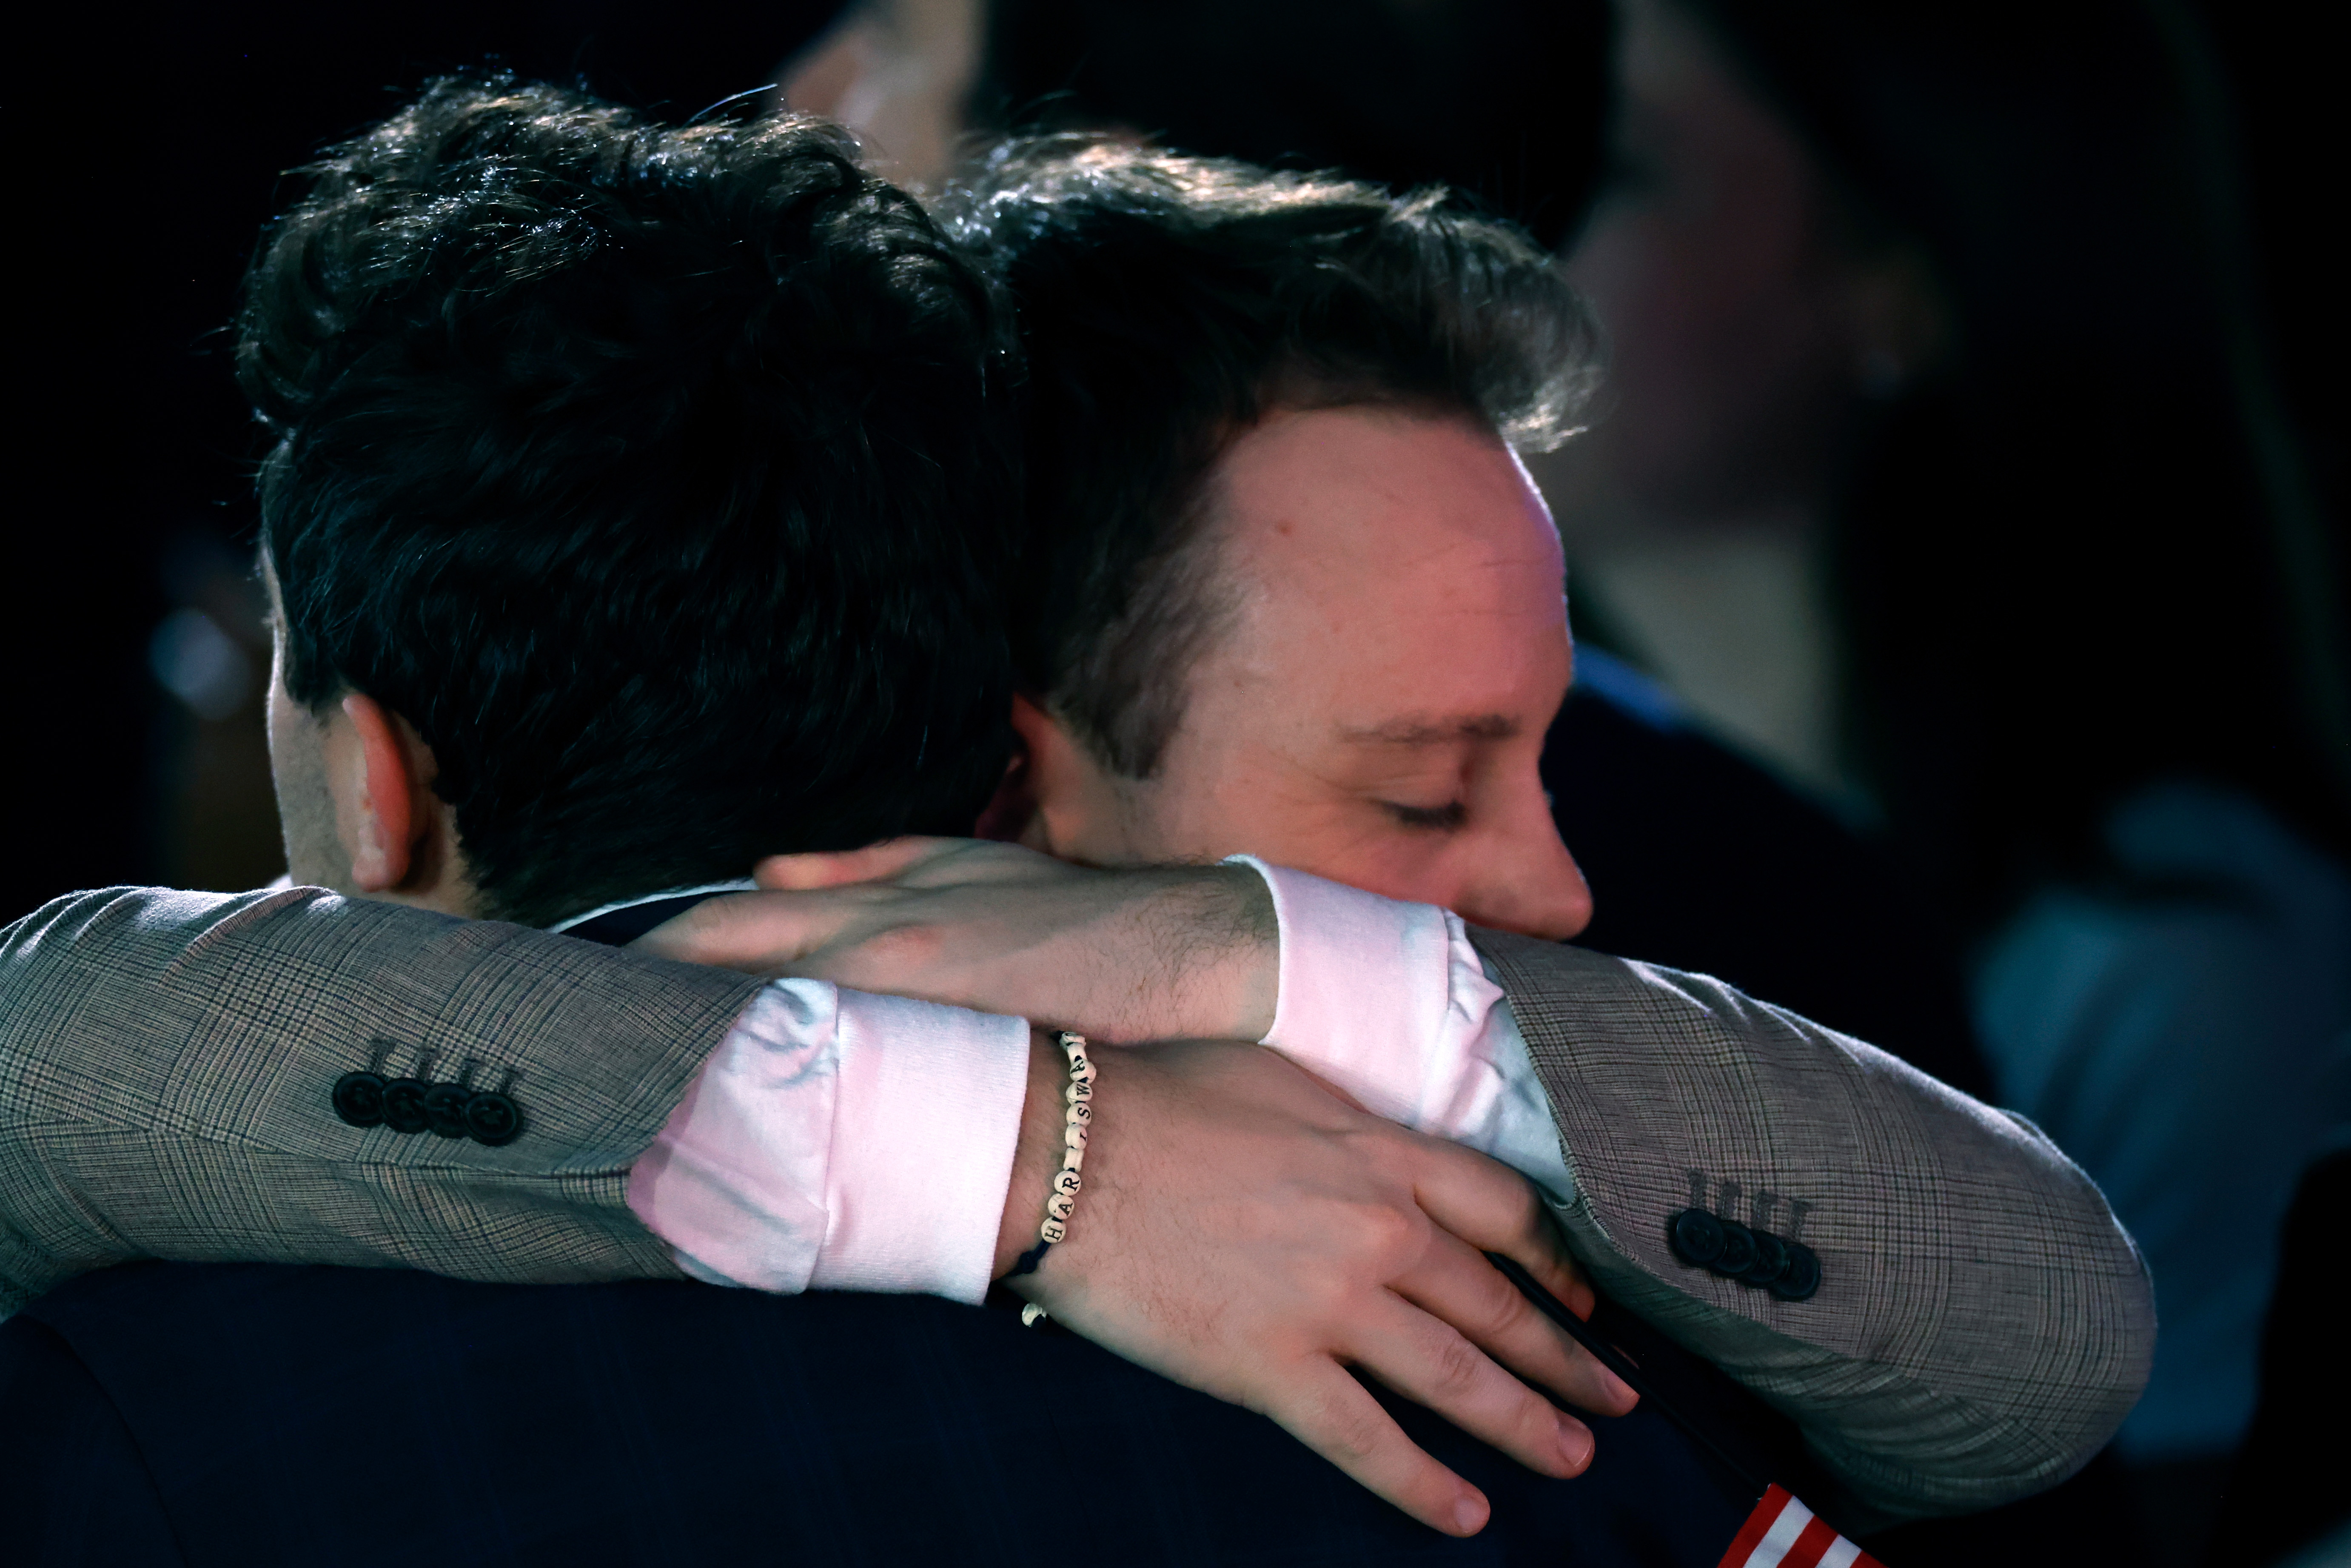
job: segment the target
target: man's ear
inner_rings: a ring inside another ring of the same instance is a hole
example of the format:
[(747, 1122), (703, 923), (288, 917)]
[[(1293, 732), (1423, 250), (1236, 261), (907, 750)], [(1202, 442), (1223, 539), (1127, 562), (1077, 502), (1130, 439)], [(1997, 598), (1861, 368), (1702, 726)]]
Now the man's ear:
[(338, 834), (350, 858), (353, 887), (363, 894), (399, 890), (418, 868), (418, 845), (437, 825), (437, 804), (429, 792), (435, 768), (432, 752), (407, 724), (362, 694), (349, 694), (340, 703), (344, 725), (330, 726), (327, 747), (329, 780), (335, 802)]
[(1017, 737), (1016, 756), (977, 831), (978, 836), (1015, 841), (1053, 855), (1089, 863), (1119, 863), (1125, 849), (1123, 811), (1116, 782), (1086, 746), (1042, 704), (1024, 695), (1015, 695), (1010, 717)]
[(1031, 831), (1038, 825), (1037, 776), (1034, 762), (1038, 750), (1033, 739), (1044, 726), (1058, 729), (1058, 724), (1039, 705), (1025, 695), (1015, 694), (1012, 701), (1011, 722), (1015, 733), (1012, 752), (997, 790), (975, 824), (974, 837), (999, 841), (1028, 843)]

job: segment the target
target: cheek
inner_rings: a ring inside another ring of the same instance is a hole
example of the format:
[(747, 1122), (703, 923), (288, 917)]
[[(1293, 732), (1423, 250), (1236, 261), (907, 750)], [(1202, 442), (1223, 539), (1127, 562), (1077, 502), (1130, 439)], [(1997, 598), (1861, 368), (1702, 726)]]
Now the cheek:
[(1140, 860), (1206, 862), (1242, 852), (1332, 880), (1364, 886), (1370, 874), (1405, 875), (1412, 838), (1355, 794), (1338, 789), (1310, 768), (1268, 749), (1235, 747), (1209, 754), (1196, 748), (1170, 756), (1160, 778), (1137, 800), (1144, 807), (1134, 836)]
[(1322, 866), (1347, 857), (1349, 847), (1343, 821), (1316, 782), (1276, 765), (1237, 768), (1188, 792), (1177, 805), (1178, 831), (1186, 858), (1200, 859), (1246, 852), (1281, 864), (1324, 875)]
[(1402, 825), (1380, 809), (1351, 796), (1262, 813), (1249, 853), (1335, 882), (1407, 902), (1450, 903), (1458, 883), (1450, 866), (1451, 835)]
[(1448, 836), (1395, 825), (1362, 831), (1327, 867), (1301, 867), (1327, 878), (1403, 902), (1433, 904), (1451, 908), (1458, 901), (1460, 882), (1453, 868)]

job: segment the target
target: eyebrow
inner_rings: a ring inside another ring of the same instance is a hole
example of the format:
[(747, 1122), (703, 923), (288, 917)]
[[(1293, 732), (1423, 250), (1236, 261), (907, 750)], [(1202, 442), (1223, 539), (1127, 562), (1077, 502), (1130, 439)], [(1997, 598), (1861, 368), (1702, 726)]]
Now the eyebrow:
[(1520, 733), (1519, 721), (1503, 714), (1439, 717), (1408, 716), (1369, 727), (1340, 727), (1342, 738), (1352, 743), (1409, 747), (1422, 747), (1465, 739), (1508, 739)]

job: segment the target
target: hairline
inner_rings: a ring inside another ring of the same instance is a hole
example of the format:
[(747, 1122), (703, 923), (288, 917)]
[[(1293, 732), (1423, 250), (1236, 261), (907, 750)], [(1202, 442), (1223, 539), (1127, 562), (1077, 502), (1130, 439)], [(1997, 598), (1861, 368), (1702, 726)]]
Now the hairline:
[(1136, 574), (1135, 598), (1147, 602), (1155, 590), (1165, 588), (1173, 603), (1153, 614), (1126, 616), (1094, 638), (1095, 648), (1143, 629), (1152, 630), (1170, 658), (1158, 664), (1126, 712), (1155, 705), (1167, 712), (1138, 771), (1122, 767), (1114, 747), (1072, 717), (1059, 697), (1072, 684), (1066, 671), (1055, 691), (1042, 694), (1043, 706), (1077, 735), (1090, 756), (1118, 778), (1139, 783), (1155, 779), (1190, 709), (1194, 678), (1208, 654), (1226, 645), (1240, 608), (1229, 550), (1238, 523), (1230, 507), (1225, 465), (1240, 441), (1282, 416), (1327, 412), (1379, 411), (1469, 429), (1510, 452), (1517, 450), (1482, 411), (1447, 397), (1381, 389), (1376, 378), (1317, 377), (1295, 365), (1278, 368), (1259, 384), (1266, 400), (1253, 421), (1227, 423), (1207, 444), (1207, 456), (1182, 487), (1167, 525), (1164, 546), (1144, 558)]

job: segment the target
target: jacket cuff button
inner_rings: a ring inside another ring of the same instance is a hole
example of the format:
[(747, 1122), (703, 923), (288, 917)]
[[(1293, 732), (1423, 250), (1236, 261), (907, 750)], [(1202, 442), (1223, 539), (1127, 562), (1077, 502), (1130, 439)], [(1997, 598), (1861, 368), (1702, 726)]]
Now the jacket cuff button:
[(494, 1091), (474, 1093), (465, 1103), (464, 1115), (466, 1130), (475, 1142), (492, 1148), (514, 1142), (523, 1130), (523, 1118), (519, 1108), (510, 1097)]
[(1721, 1220), (1725, 1241), (1719, 1255), (1708, 1267), (1717, 1275), (1734, 1279), (1744, 1274), (1756, 1261), (1758, 1248), (1754, 1233), (1747, 1227), (1734, 1221)]
[(1818, 1290), (1823, 1275), (1817, 1254), (1802, 1243), (1789, 1243), (1787, 1249), (1789, 1256), (1788, 1266), (1768, 1287), (1774, 1295), (1784, 1301), (1800, 1301), (1808, 1299)]
[(1693, 1267), (1709, 1267), (1721, 1256), (1726, 1241), (1722, 1223), (1716, 1216), (1702, 1208), (1689, 1207), (1675, 1215), (1668, 1225), (1668, 1242), (1674, 1254), (1681, 1262)]
[(390, 1081), (384, 1086), (382, 1096), (383, 1122), (394, 1132), (408, 1135), (423, 1132), (430, 1124), (423, 1103), (430, 1085), (416, 1079), (402, 1078)]
[(350, 1071), (336, 1080), (330, 1096), (332, 1107), (340, 1119), (353, 1127), (365, 1128), (378, 1125), (383, 1122), (385, 1081), (372, 1071)]
[(444, 1083), (433, 1086), (423, 1096), (422, 1105), (431, 1131), (439, 1137), (454, 1139), (467, 1136), (469, 1130), (465, 1113), (472, 1092), (455, 1084)]
[(1764, 1288), (1771, 1286), (1784, 1274), (1790, 1264), (1791, 1254), (1788, 1243), (1774, 1233), (1760, 1230), (1754, 1232), (1756, 1246), (1755, 1261), (1740, 1275), (1741, 1282), (1752, 1287)]

